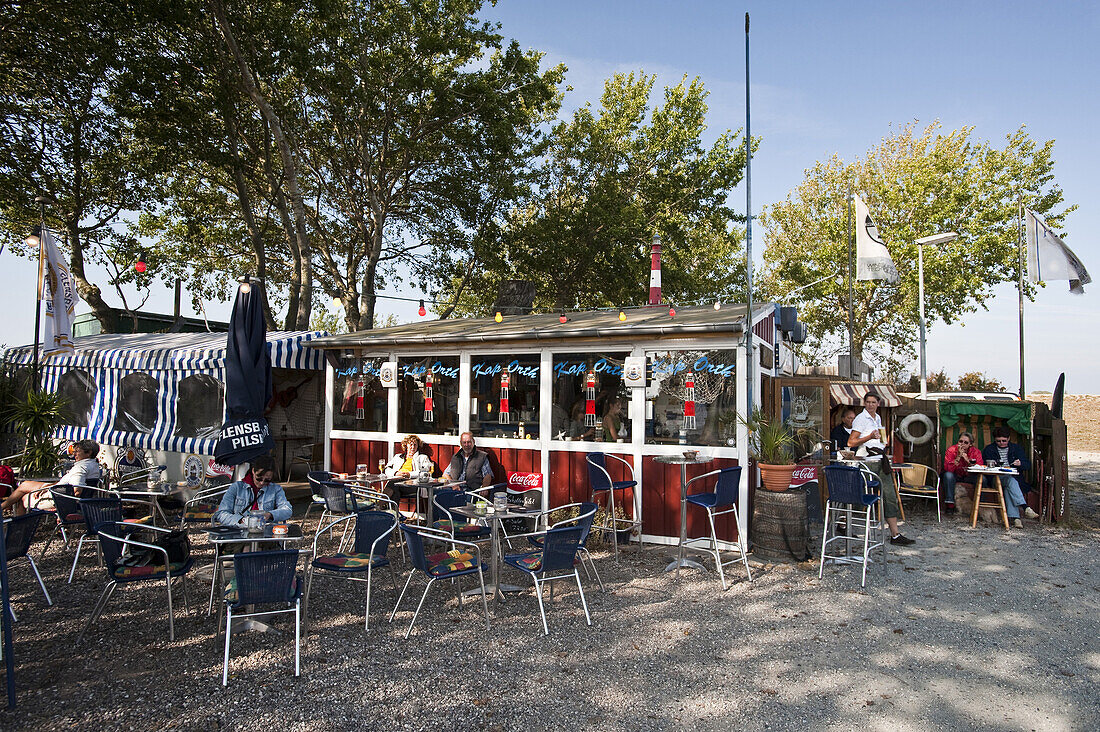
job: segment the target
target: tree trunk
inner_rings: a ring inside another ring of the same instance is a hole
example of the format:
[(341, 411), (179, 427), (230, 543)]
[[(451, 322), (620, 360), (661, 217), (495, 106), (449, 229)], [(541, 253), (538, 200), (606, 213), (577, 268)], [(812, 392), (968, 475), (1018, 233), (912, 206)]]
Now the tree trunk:
[(83, 252), (77, 222), (73, 220), (66, 220), (64, 224), (67, 232), (71, 250), (70, 261), (70, 271), (75, 281), (78, 292), (83, 300), (91, 309), (94, 316), (99, 320), (102, 332), (109, 333), (114, 331), (114, 309), (103, 300), (100, 288), (88, 281), (85, 272)]

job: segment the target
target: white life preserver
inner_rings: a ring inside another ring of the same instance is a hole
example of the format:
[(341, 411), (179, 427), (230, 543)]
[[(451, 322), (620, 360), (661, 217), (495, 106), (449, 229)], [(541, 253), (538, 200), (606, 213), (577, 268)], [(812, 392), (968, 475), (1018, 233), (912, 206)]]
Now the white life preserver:
[[(931, 419), (926, 415), (922, 413), (913, 413), (908, 415), (901, 421), (898, 431), (901, 437), (906, 441), (914, 445), (921, 445), (931, 440), (934, 434), (934, 425)], [(924, 433), (918, 436), (913, 436), (909, 428), (916, 423), (922, 424), (925, 428)]]

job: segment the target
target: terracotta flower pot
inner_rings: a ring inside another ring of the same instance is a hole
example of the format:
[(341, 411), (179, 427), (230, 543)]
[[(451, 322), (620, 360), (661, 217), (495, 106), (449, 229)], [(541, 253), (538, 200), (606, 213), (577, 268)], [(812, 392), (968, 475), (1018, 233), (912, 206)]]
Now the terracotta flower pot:
[(758, 466), (761, 472), (761, 480), (764, 488), (770, 491), (777, 492), (786, 491), (790, 486), (792, 475), (797, 466), (795, 465), (774, 465), (761, 463)]

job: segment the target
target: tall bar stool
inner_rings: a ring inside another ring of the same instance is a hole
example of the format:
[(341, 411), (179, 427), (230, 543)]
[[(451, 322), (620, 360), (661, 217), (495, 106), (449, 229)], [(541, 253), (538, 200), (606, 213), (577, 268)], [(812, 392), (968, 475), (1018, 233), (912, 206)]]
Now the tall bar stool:
[[(623, 458), (601, 452), (593, 452), (586, 456), (591, 492), (591, 501), (597, 502), (598, 493), (608, 491), (608, 520), (603, 524), (597, 524), (592, 527), (607, 530), (612, 532), (614, 553), (618, 555), (618, 531), (631, 531), (641, 526), (640, 518), (617, 517), (615, 509), (615, 493), (619, 491), (623, 492), (627, 489), (636, 489), (637, 483), (633, 466)], [(606, 458), (616, 460), (623, 464), (629, 472), (631, 480), (613, 481), (606, 467)]]

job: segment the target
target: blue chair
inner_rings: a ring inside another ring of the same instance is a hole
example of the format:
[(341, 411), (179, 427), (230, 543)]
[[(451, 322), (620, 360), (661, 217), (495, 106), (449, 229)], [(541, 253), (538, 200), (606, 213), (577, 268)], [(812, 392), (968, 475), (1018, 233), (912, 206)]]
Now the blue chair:
[(40, 556), (40, 560), (44, 557), (57, 532), (61, 533), (65, 548), (69, 546), (69, 531), (84, 528), (84, 517), (79, 504), (79, 498), (72, 494), (73, 486), (65, 484), (58, 484), (47, 489), (55, 509), (53, 510), (57, 523), (54, 530), (48, 538)]
[(84, 518), (85, 531), (78, 543), (76, 552), (68, 580), (71, 584), (84, 542), (96, 543), (98, 552), (98, 528), (100, 524), (109, 523), (124, 523), (137, 525), (152, 524), (152, 515), (136, 519), (123, 519), (123, 500), (117, 497), (78, 498), (79, 506)]
[(433, 500), (432, 515), (433, 519), (432, 528), (446, 532), (453, 538), (459, 538), (469, 541), (482, 540), (491, 536), (491, 527), (471, 521), (464, 517), (453, 513), (450, 509), (462, 506), (468, 505), (471, 496), (462, 490), (437, 490)]
[[(419, 572), (429, 580), (404, 637), (408, 638), (422, 606), (433, 583), (439, 580), (455, 579), (476, 573), (479, 581), (487, 631), (489, 627), (489, 618), (482, 561), (479, 547), (473, 543), (455, 539), (446, 532), (428, 527), (401, 524), (400, 528), (405, 537), (413, 567), (399, 596), (390, 618), (391, 623), (414, 576)], [(430, 555), (425, 551), (425, 539), (431, 542), (451, 546), (452, 550)], [(462, 595), (458, 592), (458, 600), (461, 607)]]
[[(225, 640), (223, 666), (223, 686), (227, 686), (233, 618), (241, 619), (283, 613), (293, 613), (295, 620), (295, 677), (300, 675), (301, 578), (297, 573), (299, 550), (248, 551), (233, 555), (234, 576), (225, 589)], [(284, 609), (253, 611), (252, 605), (293, 605)]]
[[(611, 531), (614, 554), (618, 554), (619, 531), (633, 532), (641, 526), (641, 520), (617, 516), (616, 507), (615, 492), (636, 488), (637, 482), (632, 465), (623, 458), (595, 451), (586, 456), (586, 460), (591, 491), (591, 502), (597, 502), (598, 493), (608, 492), (608, 514), (607, 523), (594, 525), (594, 528)], [(613, 481), (605, 463), (608, 457), (619, 462), (630, 472), (631, 480)], [(620, 506), (624, 501), (620, 499)]]
[(389, 512), (365, 510), (335, 520), (333, 524), (355, 521), (355, 530), (352, 551), (347, 553), (342, 552), (331, 555), (318, 555), (318, 541), (321, 531), (317, 532), (314, 540), (312, 558), (307, 576), (303, 613), (306, 623), (308, 623), (308, 604), (313, 580), (316, 575), (366, 582), (365, 629), (369, 631), (369, 615), (372, 579), (374, 568), (389, 568), (396, 594), (397, 586), (391, 563), (386, 556), (391, 536), (397, 525), (397, 519)]
[[(318, 530), (327, 518), (350, 515), (358, 512), (361, 508), (355, 494), (344, 484), (332, 481), (323, 481), (319, 483), (321, 495), (324, 500), (325, 505), (318, 523)], [(344, 532), (341, 538), (341, 548), (345, 542), (350, 524), (346, 524)], [(331, 536), (331, 528), (329, 532)]]
[(542, 596), (542, 584), (571, 577), (575, 579), (588, 626), (592, 624), (576, 564), (581, 538), (586, 529), (581, 524), (548, 529), (542, 536), (542, 550), (518, 554), (507, 555), (503, 558), (505, 563), (527, 574), (532, 578), (544, 629), (544, 634), (548, 635), (548, 626)]
[(221, 476), (217, 482), (202, 486), (184, 504), (184, 508), (181, 514), (179, 528), (184, 529), (192, 526), (209, 524), (219, 507), (222, 496), (228, 491), (229, 484), (228, 477)]
[[(739, 517), (737, 502), (742, 469), (740, 466), (712, 471), (687, 481), (688, 490), (693, 482), (716, 477), (714, 491), (690, 494), (685, 497), (685, 503), (703, 508), (707, 513), (710, 529), (710, 551), (715, 557), (716, 565), (724, 590), (729, 588), (724, 572), (724, 565), (736, 563), (738, 559), (723, 563), (717, 542), (715, 522), (716, 517), (732, 513), (737, 526), (737, 546), (739, 554), (739, 560), (743, 563), (748, 579), (752, 580), (751, 573), (747, 560), (747, 544)], [(706, 536), (684, 541), (685, 547), (693, 542), (706, 541)]]
[(82, 639), (89, 627), (100, 618), (108, 600), (118, 586), (142, 582), (164, 580), (168, 593), (169, 639), (174, 641), (174, 614), (172, 588), (172, 580), (179, 578), (186, 607), (189, 612), (189, 604), (186, 588), (186, 575), (193, 565), (193, 560), (189, 555), (182, 561), (170, 562), (166, 549), (153, 543), (140, 541), (133, 538), (134, 533), (170, 534), (171, 529), (121, 522), (106, 522), (96, 525), (97, 539), (108, 577), (108, 582), (80, 634), (78, 641)]
[[(886, 532), (883, 525), (881, 511), (881, 497), (872, 493), (872, 485), (867, 473), (855, 466), (841, 465), (828, 465), (823, 469), (829, 493), (826, 506), (819, 571), (819, 580), (823, 575), (823, 569), (826, 558), (839, 563), (862, 563), (861, 587), (865, 587), (867, 568), (871, 549), (881, 548), (881, 558), (884, 575), (886, 571)], [(828, 554), (828, 546), (833, 543), (843, 544), (844, 554)], [(843, 534), (835, 530), (836, 514), (843, 514), (845, 518)], [(852, 543), (862, 543), (862, 555), (858, 558), (851, 555)], [(856, 520), (862, 516), (863, 534), (858, 534)]]
[(330, 472), (321, 470), (307, 471), (307, 481), (311, 489), (311, 502), (307, 507), (302, 520), (303, 532), (307, 524), (308, 517), (311, 511), (315, 508), (320, 508), (323, 512), (326, 506), (326, 502), (321, 489), (321, 483), (331, 481), (332, 476)]
[(33, 510), (23, 515), (13, 517), (4, 521), (4, 532), (6, 555), (9, 571), (16, 560), (23, 558), (28, 562), (44, 594), (48, 605), (53, 604), (36, 564), (28, 552), (41, 521), (49, 514), (45, 511)]
[[(592, 558), (586, 546), (598, 507), (595, 502), (582, 502), (565, 505), (540, 513), (538, 517), (546, 517), (553, 513), (573, 509), (577, 510), (578, 515), (571, 518), (563, 519), (549, 526), (548, 529), (552, 529), (574, 525), (582, 527), (582, 531), (578, 544), (578, 551), (581, 555), (583, 566), (590, 579), (594, 575), (602, 592), (606, 591)], [(528, 542), (539, 548), (543, 547), (544, 532), (540, 532), (528, 537)]]

